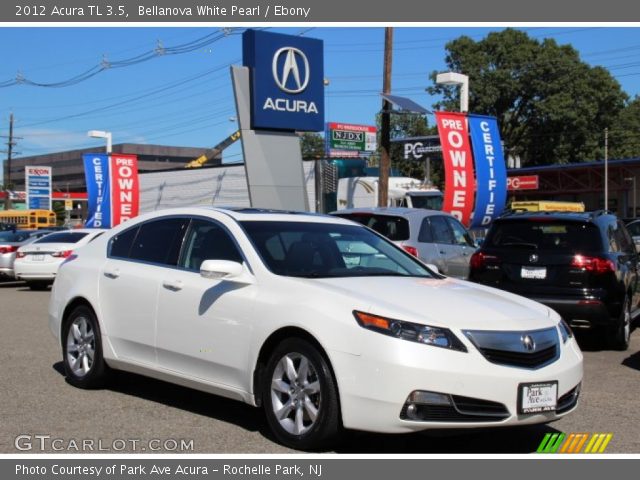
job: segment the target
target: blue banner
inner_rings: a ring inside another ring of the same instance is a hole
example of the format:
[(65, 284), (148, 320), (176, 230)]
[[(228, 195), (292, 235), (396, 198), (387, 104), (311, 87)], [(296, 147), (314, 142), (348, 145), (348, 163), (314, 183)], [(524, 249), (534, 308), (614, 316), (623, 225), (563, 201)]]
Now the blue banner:
[(83, 154), (87, 190), (88, 204), (88, 217), (85, 226), (89, 228), (111, 228), (110, 176), (109, 165), (109, 158), (107, 154)]
[(486, 227), (503, 212), (506, 201), (507, 189), (507, 181), (506, 168), (497, 121), (495, 117), (468, 114), (468, 119), (474, 159), (477, 183), (475, 208), (470, 228)]

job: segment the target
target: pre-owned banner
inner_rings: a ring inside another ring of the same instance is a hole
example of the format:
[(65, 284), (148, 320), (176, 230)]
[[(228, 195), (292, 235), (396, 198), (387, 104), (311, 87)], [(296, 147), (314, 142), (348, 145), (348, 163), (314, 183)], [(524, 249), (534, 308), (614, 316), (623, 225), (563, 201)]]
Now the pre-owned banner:
[(137, 163), (137, 159), (136, 155), (113, 154), (111, 157), (111, 188), (112, 210), (112, 226), (115, 226), (138, 215), (139, 201), (139, 187)]
[(84, 154), (83, 157), (85, 172), (87, 190), (88, 208), (88, 218), (85, 225), (90, 228), (111, 228), (111, 215), (109, 161), (108, 155), (104, 154)]
[(476, 171), (477, 189), (475, 205), (471, 228), (485, 227), (501, 214), (506, 202), (507, 182), (506, 169), (497, 121), (496, 117), (469, 114), (468, 119)]
[(452, 214), (466, 226), (470, 225), (474, 196), (474, 171), (468, 132), (466, 115), (461, 113), (443, 112), (435, 112), (436, 120), (441, 143), (445, 174), (445, 187), (443, 203), (443, 210)]
[(137, 164), (137, 157), (133, 155), (116, 154), (109, 156), (105, 154), (83, 154), (87, 187), (88, 205), (89, 212), (86, 226), (92, 228), (111, 228), (138, 215), (139, 205), (139, 186)]

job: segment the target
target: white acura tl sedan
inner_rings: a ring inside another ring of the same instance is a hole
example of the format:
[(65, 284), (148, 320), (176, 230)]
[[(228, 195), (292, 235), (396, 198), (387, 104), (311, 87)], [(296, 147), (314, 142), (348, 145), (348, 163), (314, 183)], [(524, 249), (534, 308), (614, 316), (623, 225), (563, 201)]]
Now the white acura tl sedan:
[(502, 291), (441, 276), (375, 232), (350, 221), (328, 216), (246, 209), (188, 208), (145, 214), (110, 231), (70, 255), (61, 266), (53, 287), (49, 309), (50, 327), (60, 344), (69, 383), (85, 389), (101, 385), (111, 368), (130, 371), (261, 406), (278, 441), (299, 449), (324, 448), (334, 441), (342, 428), (394, 433), (436, 428), (476, 428), (552, 422), (576, 408), (583, 374), (582, 355), (568, 327), (555, 312), (542, 305)]

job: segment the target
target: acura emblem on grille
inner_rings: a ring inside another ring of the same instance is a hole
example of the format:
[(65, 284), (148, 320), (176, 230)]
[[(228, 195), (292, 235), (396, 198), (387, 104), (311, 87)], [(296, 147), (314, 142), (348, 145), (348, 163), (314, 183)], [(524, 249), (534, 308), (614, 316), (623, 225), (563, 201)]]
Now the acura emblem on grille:
[(535, 350), (536, 349), (536, 345), (534, 340), (533, 339), (530, 335), (524, 335), (521, 339), (523, 346), (526, 351), (531, 352)]
[(536, 263), (539, 259), (538, 255), (536, 254), (531, 254), (529, 257), (529, 261), (532, 263)]

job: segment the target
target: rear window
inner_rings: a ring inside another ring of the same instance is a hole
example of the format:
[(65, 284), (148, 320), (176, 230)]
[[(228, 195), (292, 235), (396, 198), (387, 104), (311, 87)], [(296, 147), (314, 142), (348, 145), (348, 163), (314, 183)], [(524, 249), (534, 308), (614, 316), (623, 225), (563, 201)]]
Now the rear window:
[(76, 243), (86, 236), (88, 234), (84, 232), (62, 232), (60, 233), (54, 233), (45, 236), (35, 241), (34, 243), (67, 243), (71, 244)]
[(353, 213), (355, 214), (340, 214), (336, 216), (357, 222), (370, 228), (393, 241), (401, 241), (408, 240), (410, 236), (409, 229), (409, 222), (405, 218), (397, 216)]
[(482, 247), (509, 248), (518, 248), (536, 250), (550, 251), (561, 253), (598, 251), (602, 251), (602, 242), (598, 228), (594, 224), (577, 222), (519, 220), (521, 221), (506, 221), (494, 223)]

